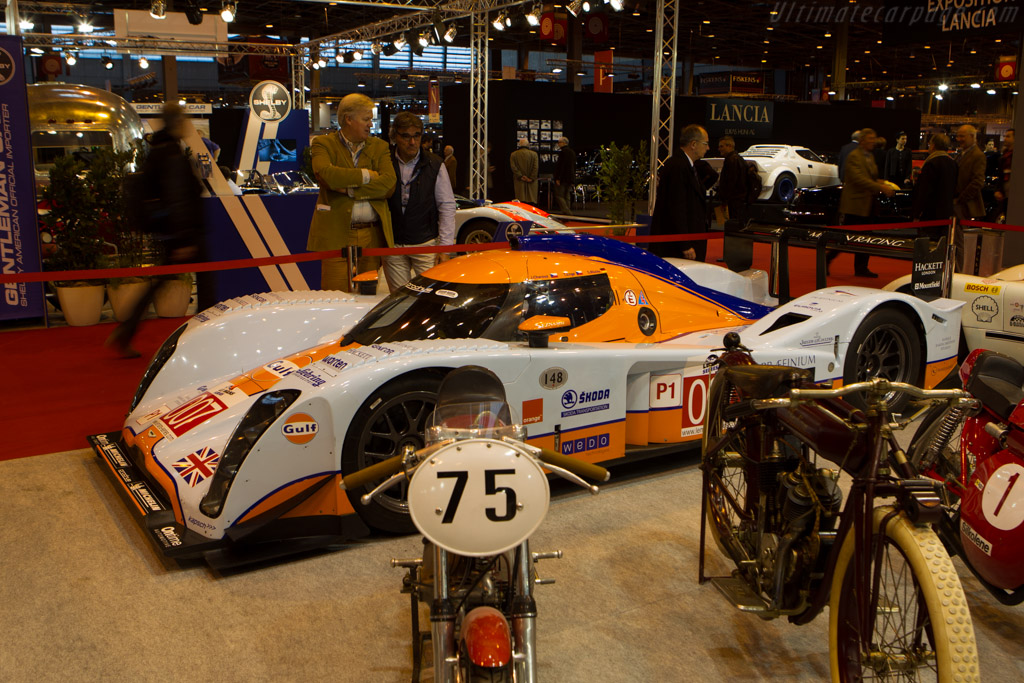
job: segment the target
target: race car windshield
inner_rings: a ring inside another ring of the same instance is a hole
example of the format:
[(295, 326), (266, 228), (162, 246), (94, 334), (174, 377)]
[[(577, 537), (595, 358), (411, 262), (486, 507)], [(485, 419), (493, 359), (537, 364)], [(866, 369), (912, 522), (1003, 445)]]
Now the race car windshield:
[(464, 283), (442, 282), (422, 276), (415, 278), (372, 309), (343, 339), (343, 344), (354, 343), (365, 345), (385, 342), (455, 338), (483, 338), (499, 341), (525, 340), (525, 335), (518, 330), (519, 323), (527, 316), (542, 315), (568, 317), (573, 328), (583, 325), (603, 315), (612, 305), (614, 298), (607, 274), (600, 273), (568, 278), (534, 280), (523, 283)]
[[(357, 343), (364, 345), (387, 342), (434, 339), (475, 338), (483, 337), (498, 340), (510, 338), (511, 332), (492, 330), (496, 326), (512, 328), (507, 320), (512, 313), (504, 310), (511, 290), (522, 286), (497, 283), (460, 283), (444, 282), (418, 276), (377, 305), (346, 334), (343, 343)], [(506, 322), (495, 321), (499, 317)]]

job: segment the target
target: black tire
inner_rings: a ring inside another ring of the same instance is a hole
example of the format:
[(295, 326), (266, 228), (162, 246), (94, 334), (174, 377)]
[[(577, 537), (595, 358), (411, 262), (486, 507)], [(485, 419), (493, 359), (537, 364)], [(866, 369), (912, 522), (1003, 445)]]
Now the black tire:
[[(436, 403), (438, 390), (442, 379), (441, 373), (414, 373), (389, 382), (372, 394), (356, 413), (352, 420), (344, 442), (341, 460), (342, 474), (349, 474), (402, 453), (405, 448), (420, 449), (424, 444), (423, 432)], [(376, 480), (362, 489), (346, 492), (357, 513), (368, 526), (378, 531), (393, 533), (414, 533), (415, 528), (408, 514), (406, 499), (407, 487), (404, 483), (378, 495), (369, 505), (362, 505), (359, 498), (381, 482)]]
[(794, 198), (797, 187), (796, 179), (793, 174), (786, 172), (779, 175), (775, 181), (772, 196), (772, 201), (788, 204)]
[(493, 221), (481, 218), (477, 218), (469, 221), (460, 228), (457, 239), (457, 243), (462, 244), (471, 244), (488, 243), (492, 242), (498, 225)]
[[(749, 561), (757, 558), (757, 549), (743, 539), (752, 539), (758, 510), (758, 500), (751, 499), (749, 483), (756, 475), (748, 458), (744, 430), (738, 429), (735, 421), (725, 421), (723, 414), (725, 407), (736, 400), (736, 391), (724, 374), (720, 373), (711, 381), (708, 397), (707, 410), (702, 439), (702, 466), (705, 471), (705, 486), (707, 517), (712, 536), (720, 550), (740, 566), (749, 566)], [(748, 513), (754, 513), (754, 519), (744, 519), (731, 503), (730, 498), (740, 503)], [(723, 442), (719, 441), (725, 434), (731, 437)]]
[[(923, 376), (923, 367), (921, 359), (922, 340), (916, 324), (909, 316), (892, 308), (879, 308), (868, 315), (860, 325), (854, 335), (847, 350), (843, 373), (844, 385), (880, 377), (896, 382), (902, 382), (920, 386)], [(891, 410), (898, 413), (906, 404), (910, 397), (894, 391), (887, 398)], [(859, 407), (866, 407), (863, 399), (855, 394), (847, 399)]]
[[(832, 681), (895, 680), (978, 681), (979, 673), (974, 631), (963, 589), (952, 561), (934, 532), (928, 527), (915, 527), (902, 513), (889, 520), (884, 535), (878, 533), (882, 521), (892, 509), (887, 507), (875, 508), (873, 518), (874, 542), (882, 545), (877, 566), (873, 558), (867, 575), (878, 577), (877, 594), (870, 589), (867, 595), (859, 595), (854, 577), (853, 555), (855, 527), (847, 534), (836, 564), (831, 591), (829, 615), (830, 663)], [(868, 622), (862, 624), (861, 609), (875, 595)], [(862, 651), (861, 642), (868, 643), (869, 653)]]

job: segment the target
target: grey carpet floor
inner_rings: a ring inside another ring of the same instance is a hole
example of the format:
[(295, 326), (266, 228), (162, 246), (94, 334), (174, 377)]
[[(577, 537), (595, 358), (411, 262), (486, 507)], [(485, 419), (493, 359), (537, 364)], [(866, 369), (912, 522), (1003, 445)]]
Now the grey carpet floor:
[[(219, 573), (198, 562), (182, 566), (160, 561), (88, 450), (0, 462), (0, 681), (327, 681), (407, 681), (411, 671), (407, 597), (399, 592), (402, 570), (389, 568), (391, 557), (417, 557), (421, 542), (414, 537), (381, 540), (245, 571)], [(698, 470), (691, 466), (607, 487), (599, 496), (571, 495), (554, 499), (548, 517), (534, 537), (534, 551), (562, 549), (566, 557), (539, 564), (540, 572), (558, 583), (538, 587), (538, 652), (543, 681), (820, 681), (828, 679), (827, 613), (808, 626), (796, 627), (783, 620), (768, 622), (733, 610), (713, 587), (696, 582), (700, 491)], [(988, 681), (1024, 681), (1024, 609), (999, 606), (959, 564), (971, 605), (983, 676)], [(724, 573), (729, 569), (713, 547), (709, 552), (709, 571)]]

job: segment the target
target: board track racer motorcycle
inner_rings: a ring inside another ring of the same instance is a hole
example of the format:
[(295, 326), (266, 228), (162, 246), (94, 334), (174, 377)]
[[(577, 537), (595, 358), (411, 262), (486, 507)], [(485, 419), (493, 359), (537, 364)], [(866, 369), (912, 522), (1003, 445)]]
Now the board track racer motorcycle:
[[(467, 366), (448, 373), (439, 389), (437, 406), (427, 432), (427, 446), (415, 452), (401, 455), (342, 478), (345, 487), (359, 489), (367, 482), (389, 475), (377, 492), (408, 481), (410, 516), (424, 537), (422, 557), (392, 561), (392, 566), (407, 568), (402, 591), (410, 595), (414, 683), (421, 680), (422, 669), (432, 669), (434, 683), (482, 680), (509, 680), (532, 683), (538, 680), (534, 585), (553, 581), (539, 581), (534, 565), (540, 560), (561, 558), (561, 551), (531, 553), (529, 538), (546, 516), (550, 494), (544, 468), (597, 494), (580, 476), (606, 482), (609, 473), (604, 468), (522, 442), (524, 430), (513, 418), (501, 380), (492, 372), (479, 366)], [(420, 604), (429, 607), (429, 630), (420, 631)], [(424, 663), (424, 644), (430, 641), (432, 657)], [(362, 502), (372, 502), (373, 492), (363, 495)]]
[(324, 544), (380, 531), (411, 532), (404, 486), (375, 495), (369, 507), (357, 504), (362, 491), (340, 491), (339, 477), (424, 445), (423, 434), (442, 379), (455, 367), (480, 364), (498, 375), (527, 432), (528, 443), (590, 462), (610, 463), (668, 453), (699, 442), (715, 347), (726, 331), (738, 331), (757, 344), (757, 362), (807, 368), (818, 382), (841, 384), (875, 377), (932, 387), (954, 367), (961, 303), (939, 299), (928, 303), (898, 292), (838, 287), (819, 290), (777, 307), (768, 296), (764, 272), (739, 274), (711, 264), (661, 259), (631, 245), (592, 235), (540, 235), (521, 238), (513, 250), (480, 252), (441, 263), (382, 300), (324, 292), (269, 293), (230, 300), (196, 315), (164, 342), (146, 370), (121, 430), (92, 438), (109, 472), (164, 554), (181, 557), (261, 546), (287, 553), (284, 542)]

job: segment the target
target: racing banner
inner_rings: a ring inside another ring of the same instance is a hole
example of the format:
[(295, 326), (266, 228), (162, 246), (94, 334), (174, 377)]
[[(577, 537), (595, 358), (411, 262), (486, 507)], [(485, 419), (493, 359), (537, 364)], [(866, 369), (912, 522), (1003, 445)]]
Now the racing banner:
[[(0, 35), (0, 272), (10, 274), (40, 271), (40, 262), (33, 166), (30, 143), (26, 81), (21, 37)], [(44, 304), (42, 284), (16, 283), (4, 283), (0, 300), (0, 319), (13, 319), (43, 316)]]

